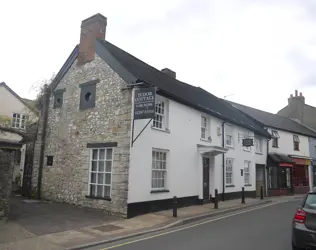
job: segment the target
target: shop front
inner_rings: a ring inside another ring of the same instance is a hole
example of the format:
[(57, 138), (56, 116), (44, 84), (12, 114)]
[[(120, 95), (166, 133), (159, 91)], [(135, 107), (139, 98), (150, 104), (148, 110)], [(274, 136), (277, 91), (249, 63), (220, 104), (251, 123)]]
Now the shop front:
[(293, 170), (295, 162), (291, 158), (284, 154), (269, 153), (268, 158), (267, 172), (268, 174), (267, 178), (268, 180), (268, 194), (269, 196), (292, 195), (294, 191), (293, 188)]
[(293, 190), (294, 194), (303, 194), (307, 193), (310, 189), (309, 171), (309, 167), (311, 164), (311, 159), (307, 157), (290, 156), (293, 161), (294, 161), (293, 174)]

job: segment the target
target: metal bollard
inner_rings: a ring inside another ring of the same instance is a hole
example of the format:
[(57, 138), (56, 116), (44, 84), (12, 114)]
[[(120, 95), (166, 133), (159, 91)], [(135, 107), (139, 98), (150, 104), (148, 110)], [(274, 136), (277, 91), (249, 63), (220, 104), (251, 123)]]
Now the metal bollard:
[(242, 187), (242, 199), (241, 203), (244, 204), (245, 204), (245, 194), (244, 187)]
[(214, 209), (218, 209), (218, 189), (215, 189), (214, 205)]
[(178, 203), (177, 198), (175, 195), (173, 198), (173, 217), (177, 217), (177, 205)]
[(260, 193), (260, 199), (263, 200), (264, 199), (263, 186), (261, 186)]

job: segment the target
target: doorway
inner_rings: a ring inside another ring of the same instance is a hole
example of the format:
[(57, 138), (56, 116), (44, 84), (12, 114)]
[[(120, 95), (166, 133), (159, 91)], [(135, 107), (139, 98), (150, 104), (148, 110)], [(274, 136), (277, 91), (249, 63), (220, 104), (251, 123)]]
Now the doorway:
[(209, 201), (210, 199), (210, 193), (209, 188), (210, 182), (209, 184), (210, 172), (210, 159), (207, 157), (203, 157), (203, 201)]
[(265, 176), (264, 165), (262, 165), (256, 164), (256, 196), (259, 197), (260, 195), (261, 189), (261, 185), (263, 188), (264, 194), (265, 192)]

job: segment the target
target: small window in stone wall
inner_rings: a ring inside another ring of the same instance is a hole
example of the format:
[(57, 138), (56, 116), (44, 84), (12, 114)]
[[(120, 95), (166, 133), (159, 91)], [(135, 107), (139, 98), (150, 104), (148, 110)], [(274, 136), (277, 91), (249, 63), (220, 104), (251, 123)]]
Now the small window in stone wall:
[(51, 156), (47, 156), (47, 166), (53, 166), (53, 158), (55, 157)]
[(65, 89), (58, 89), (60, 90), (55, 90), (54, 93), (54, 108), (61, 108), (63, 104), (63, 94), (65, 91)]
[(95, 107), (96, 95), (96, 84), (100, 81), (98, 80), (93, 80), (79, 85), (80, 89), (81, 87), (80, 102), (80, 110), (83, 110)]

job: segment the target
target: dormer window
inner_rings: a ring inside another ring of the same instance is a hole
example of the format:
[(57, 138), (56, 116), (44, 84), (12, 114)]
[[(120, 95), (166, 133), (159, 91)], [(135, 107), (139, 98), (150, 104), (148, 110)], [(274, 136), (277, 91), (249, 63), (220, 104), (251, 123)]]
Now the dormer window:
[(158, 129), (161, 130), (168, 131), (168, 112), (169, 108), (168, 105), (168, 101), (167, 99), (157, 95), (156, 96), (155, 118), (153, 120), (152, 128)]
[(273, 130), (272, 131), (272, 147), (278, 148), (278, 140), (280, 137), (277, 131)]
[(299, 142), (300, 144), (299, 136), (297, 135), (293, 135), (293, 143), (294, 149), (295, 151), (299, 151)]

